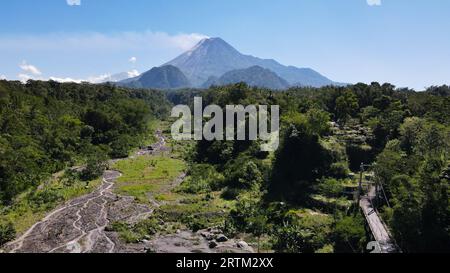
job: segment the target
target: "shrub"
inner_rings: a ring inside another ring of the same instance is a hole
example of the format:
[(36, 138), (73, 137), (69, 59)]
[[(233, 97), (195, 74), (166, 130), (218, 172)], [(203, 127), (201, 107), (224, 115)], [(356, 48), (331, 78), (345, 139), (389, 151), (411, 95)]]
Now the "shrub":
[(347, 178), (350, 171), (347, 162), (336, 162), (338, 163), (334, 163), (330, 166), (329, 175), (331, 177), (342, 179)]
[(133, 231), (141, 235), (141, 236), (150, 235), (154, 235), (160, 231), (161, 229), (161, 221), (155, 217), (151, 217), (153, 218), (146, 219), (138, 223), (133, 227)]
[(223, 199), (229, 200), (233, 200), (237, 198), (241, 192), (241, 189), (239, 189), (231, 187), (226, 187), (222, 193), (221, 196)]
[(322, 180), (322, 181), (318, 186), (320, 194), (324, 195), (328, 197), (336, 197), (343, 193), (344, 188), (341, 181), (333, 178), (327, 178)]
[(54, 208), (58, 202), (62, 200), (63, 198), (57, 191), (53, 189), (48, 188), (43, 190), (37, 191), (29, 198), (29, 201), (34, 210), (48, 210)]
[(291, 216), (286, 220), (288, 224), (277, 229), (274, 233), (274, 248), (277, 252), (298, 253), (313, 253), (322, 249), (330, 243), (329, 237), (331, 233), (332, 218), (331, 220), (328, 216), (305, 214), (300, 217), (291, 214)]
[(361, 215), (358, 214), (354, 216), (346, 216), (342, 218), (335, 224), (333, 236), (334, 234), (335, 248), (336, 252), (351, 253), (360, 253), (364, 251), (365, 244), (366, 240), (366, 236), (364, 226), (364, 221)]
[(0, 246), (2, 246), (6, 243), (14, 239), (16, 235), (16, 232), (12, 223), (10, 222), (6, 223), (0, 223)]
[(206, 164), (194, 164), (190, 169), (189, 176), (178, 189), (182, 192), (194, 194), (201, 193), (206, 193), (212, 190), (216, 190), (220, 189), (223, 183), (224, 177), (222, 174), (218, 173), (214, 167), (210, 165)]
[(196, 232), (202, 229), (208, 228), (209, 224), (210, 224), (207, 218), (199, 215), (192, 215), (186, 217), (183, 222), (184, 222), (187, 224), (188, 228), (192, 230), (194, 232)]
[(256, 186), (260, 186), (264, 180), (262, 172), (260, 171), (260, 167), (255, 162), (250, 159), (246, 157), (241, 157), (236, 160), (227, 166), (226, 172), (226, 180), (225, 182), (228, 187), (232, 187), (242, 189), (250, 189)]
[(90, 181), (95, 179), (103, 175), (103, 172), (108, 168), (108, 164), (105, 157), (101, 156), (93, 156), (95, 157), (90, 157), (87, 161), (87, 163), (86, 167), (82, 172), (80, 176), (80, 178), (84, 181)]

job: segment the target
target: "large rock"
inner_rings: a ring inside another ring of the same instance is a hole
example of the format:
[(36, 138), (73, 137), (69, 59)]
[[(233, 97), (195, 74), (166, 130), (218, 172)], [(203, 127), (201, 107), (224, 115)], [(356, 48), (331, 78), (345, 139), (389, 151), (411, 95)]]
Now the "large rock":
[(213, 241), (209, 242), (209, 248), (211, 248), (212, 249), (217, 247), (218, 245), (216, 241)]
[(249, 247), (248, 243), (247, 243), (244, 241), (240, 241), (237, 243), (237, 247), (243, 249), (247, 249)]
[(208, 231), (213, 234), (220, 234), (223, 232), (218, 228), (208, 228)]
[(204, 231), (205, 232), (202, 232), (200, 233), (202, 237), (203, 237), (207, 240), (210, 241), (214, 239), (214, 235), (212, 233)]
[(219, 242), (225, 242), (229, 240), (225, 235), (221, 234), (219, 234), (218, 236), (217, 234), (216, 241)]

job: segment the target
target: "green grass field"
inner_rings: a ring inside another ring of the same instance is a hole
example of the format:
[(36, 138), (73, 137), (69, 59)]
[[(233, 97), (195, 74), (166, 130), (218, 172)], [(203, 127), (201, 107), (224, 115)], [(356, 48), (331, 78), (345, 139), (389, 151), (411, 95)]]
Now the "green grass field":
[(113, 168), (119, 171), (124, 175), (117, 180), (115, 192), (119, 195), (134, 196), (139, 203), (150, 204), (150, 197), (162, 205), (155, 214), (162, 217), (166, 223), (177, 226), (181, 224), (191, 229), (208, 227), (223, 223), (223, 217), (234, 205), (235, 201), (226, 201), (220, 197), (221, 192), (214, 192), (198, 194), (190, 194), (179, 191), (172, 183), (187, 167), (184, 161), (170, 157), (156, 156), (142, 156), (131, 159), (127, 159), (116, 163)]
[(136, 158), (123, 160), (116, 163), (113, 168), (119, 171), (123, 174), (117, 181), (116, 193), (123, 195), (132, 196), (142, 203), (149, 203), (148, 196), (149, 193), (153, 195), (163, 193), (170, 186), (170, 182), (174, 181), (186, 168), (184, 161), (168, 157), (156, 156), (141, 156)]

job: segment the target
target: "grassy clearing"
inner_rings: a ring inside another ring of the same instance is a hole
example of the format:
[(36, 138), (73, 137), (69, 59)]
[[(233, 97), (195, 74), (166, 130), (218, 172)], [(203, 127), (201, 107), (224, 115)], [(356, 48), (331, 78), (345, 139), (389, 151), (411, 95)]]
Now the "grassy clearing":
[(115, 222), (111, 224), (108, 228), (109, 231), (114, 231), (118, 233), (121, 240), (127, 243), (136, 243), (144, 239), (149, 239), (157, 235), (162, 235), (175, 233), (178, 229), (182, 228), (181, 224), (177, 224), (167, 223), (163, 222), (158, 216), (153, 216), (149, 218), (132, 225), (124, 222)]
[(169, 183), (176, 179), (185, 169), (186, 167), (184, 162), (180, 160), (161, 156), (139, 156), (141, 157), (132, 158), (117, 162), (113, 167), (124, 175), (118, 179), (116, 184), (117, 186), (116, 191), (118, 194), (132, 196), (136, 198), (138, 202), (145, 203), (149, 202), (147, 194), (151, 193), (154, 196), (161, 194), (170, 186)]
[[(162, 219), (166, 222), (174, 226), (182, 225), (194, 230), (213, 226), (223, 224), (226, 213), (234, 207), (235, 201), (228, 201), (221, 198), (221, 192), (212, 192), (197, 194), (184, 193), (177, 188), (172, 188), (171, 182), (178, 177), (181, 172), (185, 170), (186, 166), (184, 161), (170, 157), (152, 156), (143, 156), (118, 162), (114, 167), (123, 173), (122, 177), (118, 179), (116, 191), (119, 194), (132, 196), (142, 203), (149, 203), (149, 195), (162, 205), (156, 213)], [(124, 238), (127, 241), (134, 238), (121, 229)]]
[(319, 207), (325, 210), (332, 210), (338, 208), (344, 210), (352, 206), (353, 201), (349, 200), (344, 197), (340, 198), (332, 198), (317, 194), (311, 196), (311, 199), (316, 202)]
[(234, 207), (236, 201), (228, 201), (221, 198), (221, 192), (211, 192), (204, 194), (187, 194), (185, 193), (177, 194), (178, 202), (169, 202), (159, 208), (159, 212), (158, 212), (165, 221), (173, 223), (181, 223), (194, 231), (210, 227), (223, 225), (228, 212)]
[(171, 192), (165, 192), (167, 193), (163, 193), (155, 195), (154, 197), (156, 201), (161, 202), (167, 203), (168, 202), (175, 202), (183, 198), (183, 196), (177, 193)]
[(0, 208), (0, 223), (12, 222), (17, 234), (21, 234), (31, 227), (35, 223), (41, 220), (48, 213), (60, 205), (72, 199), (89, 193), (97, 189), (101, 183), (101, 179), (99, 179), (89, 182), (88, 187), (86, 182), (78, 181), (73, 181), (69, 186), (63, 179), (64, 172), (62, 172), (57, 175), (53, 176), (48, 182), (36, 190), (30, 190), (17, 197), (12, 206), (8, 207)]

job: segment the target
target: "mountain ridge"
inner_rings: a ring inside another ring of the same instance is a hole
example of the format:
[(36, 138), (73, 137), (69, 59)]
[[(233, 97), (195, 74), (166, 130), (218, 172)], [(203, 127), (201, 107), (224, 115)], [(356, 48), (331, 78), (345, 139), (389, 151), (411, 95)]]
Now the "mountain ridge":
[(234, 70), (227, 72), (219, 78), (212, 76), (203, 84), (202, 88), (208, 88), (213, 85), (225, 85), (237, 83), (244, 82), (251, 86), (266, 88), (277, 90), (283, 90), (289, 88), (290, 84), (285, 80), (272, 71), (268, 69), (257, 66), (253, 66), (248, 68)]
[(317, 87), (328, 85), (342, 85), (327, 78), (311, 68), (298, 68), (294, 66), (285, 66), (272, 59), (263, 59), (250, 55), (246, 55), (241, 53), (221, 38), (207, 38), (202, 40), (190, 50), (180, 55), (174, 59), (163, 65), (173, 65), (179, 68), (188, 78), (194, 86), (200, 86), (206, 82), (211, 76), (220, 77), (231, 70), (244, 69), (254, 66), (259, 66), (270, 70), (275, 73), (280, 77), (288, 81), (290, 85), (297, 85)]
[(155, 67), (144, 73), (136, 77), (124, 80), (117, 83), (121, 86), (136, 88), (142, 88), (165, 89), (178, 89), (192, 86), (189, 81), (179, 68), (171, 65), (166, 65), (159, 67)]
[(189, 87), (200, 88), (204, 88), (214, 85), (219, 85), (237, 82), (245, 82), (251, 85), (262, 87), (277, 89), (286, 89), (290, 87), (297, 86), (322, 87), (328, 85), (345, 85), (331, 80), (310, 68), (300, 68), (293, 66), (285, 66), (273, 59), (264, 59), (240, 53), (239, 51), (222, 39), (217, 38), (206, 38), (197, 43), (194, 47), (161, 66), (152, 68), (152, 69), (136, 77), (118, 81), (118, 85), (137, 88), (172, 89), (177, 89)]

